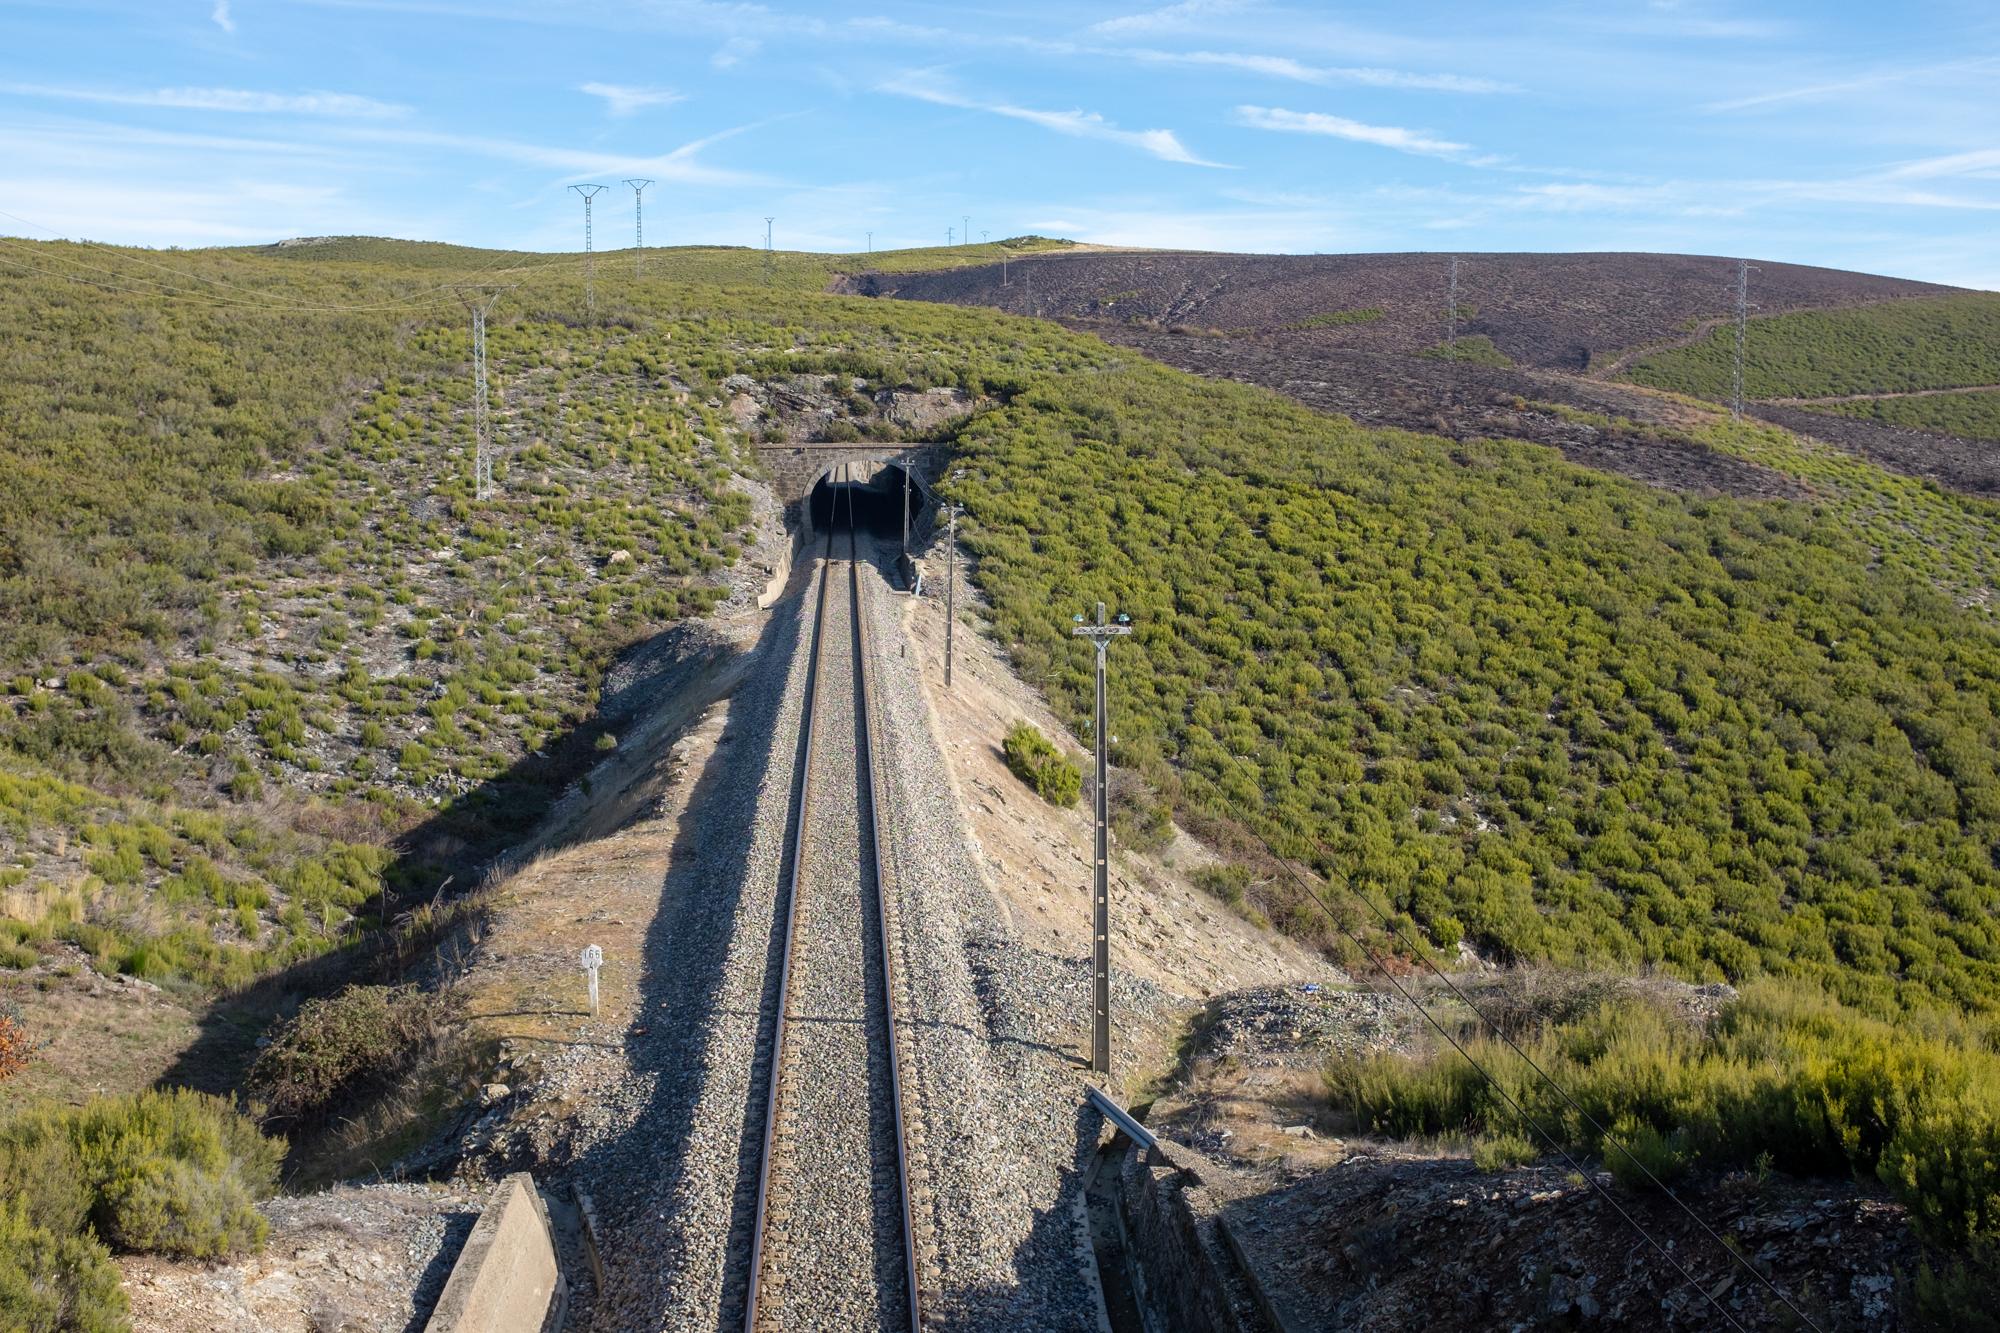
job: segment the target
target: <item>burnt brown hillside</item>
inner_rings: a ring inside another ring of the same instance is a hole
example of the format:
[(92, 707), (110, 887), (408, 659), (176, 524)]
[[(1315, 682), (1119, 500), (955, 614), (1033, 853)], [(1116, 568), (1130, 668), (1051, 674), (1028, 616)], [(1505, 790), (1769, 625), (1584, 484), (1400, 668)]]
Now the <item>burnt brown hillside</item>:
[[(1430, 253), (1283, 256), (1155, 252), (1083, 252), (1047, 255), (1007, 265), (1004, 284), (1000, 266), (901, 274), (868, 274), (847, 280), (846, 289), (861, 294), (993, 307), (1067, 321), (1133, 322), (1216, 333), (1280, 334), (1306, 348), (1415, 352), (1444, 340), (1448, 256)], [(1600, 369), (1623, 351), (1684, 335), (1693, 323), (1730, 312), (1736, 261), (1730, 258), (1655, 254), (1461, 254), (1459, 335), (1488, 337), (1500, 352), (1519, 365), (1576, 372)], [(1759, 314), (1943, 294), (1955, 289), (1931, 284), (1808, 266), (1759, 262), (1754, 276)]]

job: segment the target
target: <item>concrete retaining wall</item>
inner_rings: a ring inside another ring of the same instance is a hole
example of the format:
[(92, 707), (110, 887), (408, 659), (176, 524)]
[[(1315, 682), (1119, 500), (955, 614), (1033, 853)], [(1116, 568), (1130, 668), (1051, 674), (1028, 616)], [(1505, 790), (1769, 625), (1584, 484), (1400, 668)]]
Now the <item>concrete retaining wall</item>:
[(1259, 1305), (1219, 1229), (1219, 1202), (1209, 1198), (1193, 1160), (1178, 1154), (1172, 1144), (1163, 1143), (1150, 1152), (1134, 1146), (1127, 1151), (1121, 1174), (1121, 1200), (1133, 1256), (1140, 1265), (1153, 1308), (1168, 1316), (1172, 1327), (1192, 1333), (1264, 1333), (1268, 1326)]
[(425, 1333), (541, 1333), (556, 1307), (558, 1320), (566, 1289), (558, 1264), (547, 1212), (530, 1174), (523, 1172), (508, 1176), (498, 1184), (466, 1241), (428, 1323)]

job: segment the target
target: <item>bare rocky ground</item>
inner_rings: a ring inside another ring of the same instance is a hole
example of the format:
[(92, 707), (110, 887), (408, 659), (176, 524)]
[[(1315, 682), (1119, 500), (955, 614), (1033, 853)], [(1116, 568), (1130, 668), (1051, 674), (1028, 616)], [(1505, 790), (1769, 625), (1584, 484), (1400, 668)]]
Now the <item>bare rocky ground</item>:
[(1520, 439), (1557, 448), (1571, 461), (1653, 485), (1696, 494), (1798, 499), (1809, 493), (1796, 478), (1714, 450), (1684, 433), (1694, 414), (1663, 394), (1553, 371), (1517, 369), (1317, 346), (1311, 336), (1283, 332), (1219, 338), (1130, 326), (1078, 326), (1182, 370), (1274, 389), (1314, 409), (1348, 416), (1359, 423), (1470, 438)]
[[(1593, 1327), (1646, 1330), (1705, 1330), (1729, 1326), (1694, 1286), (1710, 1294), (1743, 1329), (1796, 1329), (1797, 1319), (1682, 1212), (1660, 1196), (1625, 1191), (1599, 1176), (1618, 1200), (1692, 1275), (1691, 1285), (1582, 1178), (1561, 1162), (1487, 1174), (1462, 1157), (1376, 1144), (1354, 1144), (1340, 1164), (1291, 1182), (1261, 1180), (1220, 1208), (1224, 1224), (1264, 1284), (1287, 1329), (1398, 1330), (1412, 1328), (1463, 1330)], [(1900, 1327), (1900, 1282), (1919, 1261), (1902, 1208), (1844, 1182), (1802, 1182), (1741, 1176), (1682, 1183), (1677, 1193), (1712, 1229), (1734, 1241), (1822, 1330), (1884, 1330)]]
[[(1315, 347), (1409, 353), (1444, 339), (1449, 257), (1445, 254), (1257, 255), (1155, 251), (1130, 253), (1062, 252), (1000, 266), (989, 265), (933, 272), (859, 275), (839, 285), (859, 294), (988, 306), (1044, 318), (1101, 320), (1232, 333), (1285, 331), (1309, 334)], [(1577, 372), (1598, 370), (1613, 356), (1643, 343), (1671, 341), (1701, 319), (1727, 315), (1733, 295), (1735, 260), (1710, 256), (1616, 253), (1566, 254), (1490, 253), (1460, 255), (1460, 334), (1489, 336), (1500, 351), (1520, 365)], [(1810, 266), (1759, 262), (1756, 293), (1761, 314), (1950, 293), (1954, 288)], [(1349, 323), (1313, 323), (1327, 316), (1362, 311), (1378, 313)]]
[(422, 1320), (441, 1289), (484, 1200), (482, 1190), (447, 1186), (393, 1184), (340, 1188), (301, 1197), (275, 1200), (264, 1206), (272, 1231), (264, 1253), (236, 1262), (214, 1266), (127, 1255), (119, 1260), (135, 1329), (143, 1333), (399, 1333)]
[[(1271, 388), (1317, 410), (1346, 415), (1361, 423), (1469, 438), (1519, 439), (1558, 448), (1570, 461), (1668, 489), (1704, 495), (1802, 499), (1811, 493), (1796, 478), (1712, 450), (1686, 434), (1693, 414), (1669, 397), (1611, 380), (1636, 356), (1703, 336), (1728, 314), (1735, 261), (1711, 257), (1660, 255), (1463, 255), (1458, 335), (1487, 338), (1513, 365), (1491, 366), (1414, 356), (1446, 338), (1446, 255), (1278, 256), (1073, 252), (994, 267), (919, 274), (866, 274), (840, 281), (840, 289), (866, 295), (980, 305), (1057, 320), (1182, 370)], [(1818, 413), (1782, 404), (1762, 404), (1754, 414), (1904, 473), (1972, 494), (2000, 494), (2000, 453), (1990, 443)], [(1759, 314), (1948, 294), (1952, 288), (1805, 266), (1759, 264)], [(1342, 313), (1368, 315), (1348, 322), (1313, 322)]]
[(1746, 403), (1745, 411), (1799, 434), (1817, 439), (1901, 473), (1929, 480), (1944, 488), (1991, 497), (2000, 495), (2000, 444), (1765, 402), (1753, 406)]

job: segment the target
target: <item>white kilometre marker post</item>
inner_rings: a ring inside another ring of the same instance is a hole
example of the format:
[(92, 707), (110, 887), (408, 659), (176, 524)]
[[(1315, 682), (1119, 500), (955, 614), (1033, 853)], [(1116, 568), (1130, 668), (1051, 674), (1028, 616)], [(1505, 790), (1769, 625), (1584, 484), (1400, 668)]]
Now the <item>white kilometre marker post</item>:
[(591, 1016), (596, 1016), (599, 1011), (599, 972), (603, 959), (602, 949), (597, 945), (592, 944), (584, 947), (580, 956), (580, 963), (586, 974), (588, 987), (588, 995)]

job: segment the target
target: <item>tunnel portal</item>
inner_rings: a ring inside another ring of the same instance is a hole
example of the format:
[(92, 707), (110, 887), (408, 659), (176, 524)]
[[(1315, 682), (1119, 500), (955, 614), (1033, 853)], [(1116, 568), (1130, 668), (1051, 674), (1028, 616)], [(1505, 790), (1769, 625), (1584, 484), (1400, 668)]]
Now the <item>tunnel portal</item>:
[(850, 514), (863, 531), (880, 538), (899, 539), (904, 531), (904, 503), (907, 495), (909, 521), (913, 530), (927, 500), (924, 489), (899, 463), (857, 463), (836, 464), (821, 475), (808, 496), (808, 511), (811, 528), (822, 531), (835, 522), (844, 527)]

